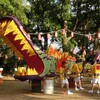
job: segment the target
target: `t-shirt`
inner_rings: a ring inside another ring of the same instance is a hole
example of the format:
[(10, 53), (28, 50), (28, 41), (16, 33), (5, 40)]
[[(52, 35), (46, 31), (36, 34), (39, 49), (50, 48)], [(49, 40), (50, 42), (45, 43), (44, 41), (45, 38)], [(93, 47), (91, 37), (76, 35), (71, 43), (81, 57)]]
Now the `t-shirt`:
[(90, 71), (95, 78), (100, 78), (100, 64), (93, 64), (90, 69)]

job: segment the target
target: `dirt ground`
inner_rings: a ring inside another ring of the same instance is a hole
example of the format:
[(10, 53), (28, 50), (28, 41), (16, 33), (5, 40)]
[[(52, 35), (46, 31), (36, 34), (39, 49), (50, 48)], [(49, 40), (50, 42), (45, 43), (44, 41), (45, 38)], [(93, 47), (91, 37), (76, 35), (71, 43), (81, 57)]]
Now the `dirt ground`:
[(33, 93), (31, 87), (31, 83), (30, 85), (29, 81), (26, 81), (22, 82), (18, 80), (16, 80), (12, 77), (4, 77), (4, 80), (2, 85), (0, 85), (0, 100), (68, 100), (66, 99), (71, 100), (100, 100), (100, 94), (98, 94), (97, 95), (96, 90), (94, 94), (90, 94), (87, 92), (90, 88), (90, 79), (84, 78), (83, 82), (83, 86), (85, 89), (86, 90), (81, 90), (76, 92), (72, 87), (71, 90), (74, 94), (70, 95), (64, 94), (66, 95), (62, 95), (61, 92), (59, 81), (56, 83), (55, 84), (54, 94), (44, 94), (43, 92), (39, 93)]

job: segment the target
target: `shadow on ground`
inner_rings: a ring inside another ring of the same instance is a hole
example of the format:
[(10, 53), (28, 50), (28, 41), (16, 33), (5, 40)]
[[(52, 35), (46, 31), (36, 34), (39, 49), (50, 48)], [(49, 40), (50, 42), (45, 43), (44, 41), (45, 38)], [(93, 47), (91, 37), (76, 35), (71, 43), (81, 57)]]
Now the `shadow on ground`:
[[(0, 85), (0, 100), (67, 100), (65, 99), (72, 100), (100, 100), (100, 94), (98, 94), (97, 95), (96, 90), (94, 94), (90, 94), (87, 92), (90, 88), (91, 84), (90, 85), (90, 80), (86, 78), (83, 81), (83, 86), (85, 89), (86, 90), (81, 90), (76, 92), (72, 87), (71, 90), (74, 94), (72, 95), (66, 95), (68, 94), (63, 95), (61, 94), (60, 83), (59, 81), (56, 83), (55, 84), (54, 94), (44, 94), (43, 92), (39, 93), (33, 93), (31, 89), (31, 83), (30, 85), (29, 81), (25, 81), (23, 82), (16, 80), (12, 79), (14, 80), (6, 80), (8, 79), (4, 80), (4, 81), (2, 85)], [(66, 89), (65, 90), (66, 92)]]

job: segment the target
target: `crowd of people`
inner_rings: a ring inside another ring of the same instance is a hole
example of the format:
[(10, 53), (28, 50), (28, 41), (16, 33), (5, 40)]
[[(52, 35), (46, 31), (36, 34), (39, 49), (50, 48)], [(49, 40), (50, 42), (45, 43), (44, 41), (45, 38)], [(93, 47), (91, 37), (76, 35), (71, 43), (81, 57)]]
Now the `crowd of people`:
[[(94, 93), (94, 89), (96, 84), (97, 86), (97, 92), (99, 95), (100, 91), (100, 63), (97, 59), (95, 62), (91, 62), (90, 72), (89, 73), (91, 76), (91, 81), (90, 79), (91, 83), (91, 89), (88, 91), (86, 92), (90, 93)], [(71, 73), (73, 77), (75, 86), (75, 91), (82, 90), (86, 89), (82, 87), (82, 80), (83, 76), (82, 76), (84, 72), (84, 67), (85, 63), (83, 62), (84, 63), (80, 66), (78, 63), (78, 61), (76, 61), (74, 65), (72, 67), (72, 72)], [(70, 84), (68, 80), (68, 77), (67, 72), (69, 69), (66, 63), (68, 62), (62, 62), (62, 71), (60, 72), (61, 86), (61, 90), (62, 94), (66, 94), (64, 93), (70, 94), (74, 94), (70, 91), (69, 87), (69, 83)], [(66, 85), (66, 89), (67, 89), (65, 93), (64, 88)]]

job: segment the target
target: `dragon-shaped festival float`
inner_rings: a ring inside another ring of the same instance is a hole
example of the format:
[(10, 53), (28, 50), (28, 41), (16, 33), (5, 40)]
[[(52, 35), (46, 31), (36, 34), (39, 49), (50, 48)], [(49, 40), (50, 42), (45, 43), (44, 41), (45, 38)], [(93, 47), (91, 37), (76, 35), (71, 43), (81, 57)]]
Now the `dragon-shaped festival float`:
[[(0, 18), (0, 36), (3, 40), (3, 42), (7, 44), (7, 45), (11, 47), (12, 51), (14, 51), (17, 56), (24, 59), (27, 65), (27, 69), (23, 68), (22, 70), (22, 67), (18, 66), (18, 68), (14, 77), (17, 79), (22, 81), (31, 80), (33, 81), (33, 84), (36, 80), (40, 80), (44, 78), (45, 77), (53, 77), (58, 73), (61, 71), (62, 62), (67, 61), (69, 61), (67, 65), (70, 66), (74, 64), (70, 63), (71, 60), (72, 62), (76, 61), (76, 58), (71, 56), (64, 52), (61, 52), (55, 49), (54, 49), (50, 46), (46, 53), (45, 53), (38, 48), (35, 44), (33, 44), (32, 40), (31, 40), (29, 35), (24, 29), (18, 20), (14, 17), (10, 16), (8, 16)], [(73, 70), (70, 68), (69, 74), (71, 74), (71, 70)]]

